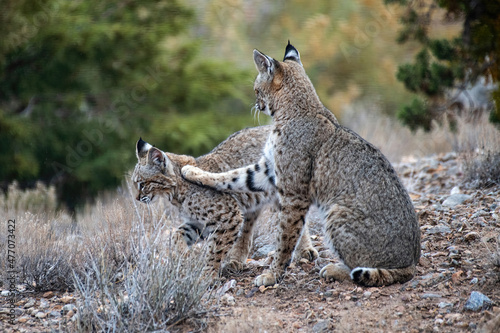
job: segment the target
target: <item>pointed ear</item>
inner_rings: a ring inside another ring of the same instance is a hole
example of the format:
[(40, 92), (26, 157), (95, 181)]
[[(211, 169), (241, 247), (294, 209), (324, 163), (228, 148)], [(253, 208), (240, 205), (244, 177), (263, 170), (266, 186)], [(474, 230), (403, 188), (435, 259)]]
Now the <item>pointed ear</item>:
[(166, 162), (165, 156), (162, 151), (154, 147), (153, 147), (149, 149), (148, 156), (148, 163), (152, 163), (156, 164), (160, 166), (165, 166)]
[(274, 74), (276, 65), (274, 59), (271, 58), (267, 56), (259, 51), (255, 49), (253, 52), (254, 62), (256, 67), (260, 74), (264, 74), (268, 76), (272, 79), (272, 78)]
[(144, 158), (146, 155), (149, 149), (153, 147), (151, 145), (140, 138), (137, 142), (136, 145), (136, 155), (139, 160)]
[(282, 61), (289, 60), (295, 61), (301, 65), (302, 65), (300, 58), (300, 55), (298, 51), (294, 46), (290, 44), (290, 41), (288, 41), (288, 44), (285, 51), (284, 60)]

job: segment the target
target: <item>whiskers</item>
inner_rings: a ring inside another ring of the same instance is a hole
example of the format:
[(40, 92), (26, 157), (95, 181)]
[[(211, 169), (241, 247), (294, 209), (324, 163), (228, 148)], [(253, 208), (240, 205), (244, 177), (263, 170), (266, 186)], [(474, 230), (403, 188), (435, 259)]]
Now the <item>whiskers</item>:
[(260, 111), (255, 103), (251, 108), (251, 113), (254, 119), (254, 121), (256, 120), (258, 125), (260, 125)]

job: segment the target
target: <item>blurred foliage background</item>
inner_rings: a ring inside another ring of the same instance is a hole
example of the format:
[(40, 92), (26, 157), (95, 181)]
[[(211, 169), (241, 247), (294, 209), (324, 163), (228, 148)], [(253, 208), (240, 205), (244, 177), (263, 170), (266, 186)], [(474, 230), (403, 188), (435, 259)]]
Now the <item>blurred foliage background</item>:
[[(323, 102), (341, 119), (345, 108), (355, 104), (369, 105), (384, 114), (397, 117), (414, 128), (430, 126), (428, 119), (434, 117), (421, 83), (409, 82), (418, 76), (404, 70), (414, 58), (430, 67), (438, 60), (443, 66), (453, 65), (453, 76), (446, 81), (439, 75), (434, 81), (440, 88), (433, 97), (446, 98), (445, 94), (464, 78), (469, 66), (459, 66), (434, 51), (449, 45), (444, 42), (438, 45), (427, 36), (453, 41), (462, 38), (467, 1), (409, 1), (385, 0), (293, 1), (237, 0), (105, 0), (68, 1), (58, 0), (4, 0), (0, 17), (0, 186), (5, 190), (14, 179), (23, 187), (42, 181), (56, 187), (59, 201), (71, 209), (106, 189), (116, 188), (135, 162), (135, 143), (139, 136), (166, 151), (196, 155), (205, 153), (233, 132), (259, 123), (250, 110), (254, 102), (252, 85), (255, 74), (251, 51), (256, 48), (280, 60), (288, 38), (300, 50), (303, 63)], [(490, 22), (481, 36), (489, 41), (483, 48), (498, 50), (499, 25), (499, 20)], [(430, 23), (419, 16), (421, 3), (436, 6)], [(410, 34), (415, 27), (422, 28), (427, 39)], [(497, 53), (488, 53), (489, 60), (497, 66)], [(485, 55), (476, 53), (475, 63)], [(260, 123), (270, 122), (262, 115)]]

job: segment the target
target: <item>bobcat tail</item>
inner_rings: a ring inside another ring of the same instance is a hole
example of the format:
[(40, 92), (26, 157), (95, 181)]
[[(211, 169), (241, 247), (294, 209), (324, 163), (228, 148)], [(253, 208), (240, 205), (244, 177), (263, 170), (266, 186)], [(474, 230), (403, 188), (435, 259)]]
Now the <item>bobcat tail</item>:
[(356, 283), (365, 286), (378, 286), (389, 285), (395, 283), (403, 283), (408, 281), (413, 278), (416, 272), (415, 264), (407, 267), (403, 268), (392, 269), (374, 268), (358, 267), (353, 269), (350, 274), (352, 280)]

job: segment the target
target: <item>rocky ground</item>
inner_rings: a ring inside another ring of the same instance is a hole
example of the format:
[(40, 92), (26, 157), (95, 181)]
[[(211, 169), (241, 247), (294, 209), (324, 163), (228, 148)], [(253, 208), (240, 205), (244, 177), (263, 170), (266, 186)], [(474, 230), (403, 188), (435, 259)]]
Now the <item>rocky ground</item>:
[[(364, 288), (348, 282), (328, 283), (318, 277), (319, 270), (327, 263), (335, 260), (323, 244), (321, 229), (314, 212), (309, 216), (314, 243), (321, 255), (314, 263), (303, 260), (292, 264), (283, 282), (272, 288), (252, 288), (252, 279), (260, 273), (269, 262), (272, 251), (269, 234), (261, 232), (255, 241), (255, 248), (246, 270), (237, 276), (226, 279), (202, 317), (187, 320), (170, 331), (248, 332), (500, 332), (500, 185), (484, 189), (468, 189), (462, 185), (462, 176), (455, 154), (448, 154), (400, 164), (397, 169), (409, 191), (420, 219), (422, 235), (422, 253), (416, 278), (406, 283), (377, 288)], [(77, 299), (72, 293), (47, 292), (40, 294), (21, 293), (21, 299), (16, 303), (15, 326), (8, 323), (8, 311), (5, 290), (0, 301), (0, 331), (35, 332), (65, 331), (75, 319)]]

